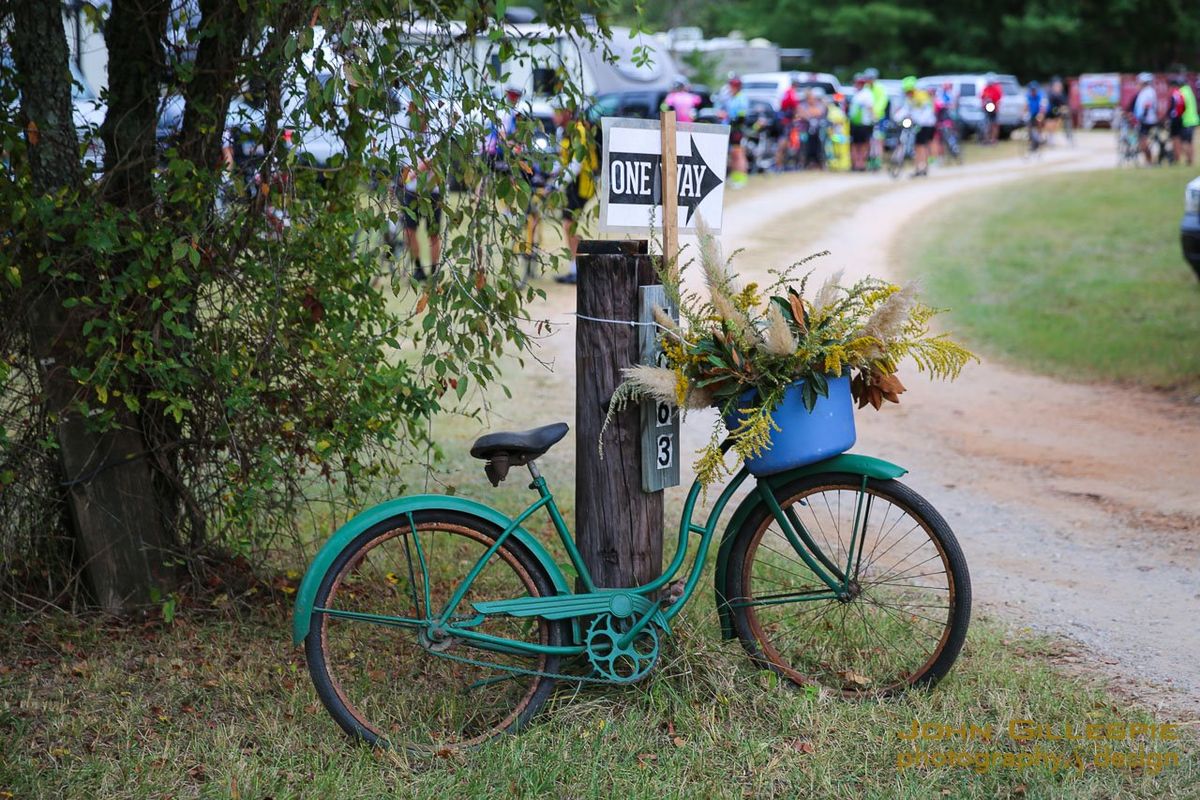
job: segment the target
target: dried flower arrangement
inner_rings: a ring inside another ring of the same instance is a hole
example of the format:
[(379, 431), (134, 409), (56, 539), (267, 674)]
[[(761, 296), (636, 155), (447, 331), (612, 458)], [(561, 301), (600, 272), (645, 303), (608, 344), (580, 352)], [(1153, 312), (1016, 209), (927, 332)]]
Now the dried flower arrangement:
[[(953, 379), (974, 355), (944, 334), (931, 334), (930, 321), (939, 311), (919, 302), (912, 286), (904, 287), (867, 277), (848, 287), (841, 285), (841, 272), (834, 274), (812, 295), (807, 294), (810, 272), (797, 280), (793, 276), (816, 255), (773, 273), (776, 282), (764, 289), (753, 283), (740, 287), (714, 236), (701, 225), (698, 231), (700, 257), (708, 298), (682, 290), (678, 266), (671, 262), (660, 276), (669, 299), (680, 309), (681, 325), (661, 309), (655, 309), (666, 366), (637, 365), (623, 369), (625, 380), (610, 403), (610, 416), (632, 399), (656, 399), (683, 409), (716, 406), (721, 418), (695, 464), (696, 477), (707, 486), (729, 472), (721, 448), (727, 417), (740, 413), (740, 423), (728, 432), (738, 459), (754, 457), (769, 447), (774, 426), (771, 416), (789, 387), (801, 380), (804, 406), (811, 411), (819, 396), (828, 396), (828, 379), (851, 374), (851, 394), (861, 408), (869, 404), (878, 409), (884, 401), (897, 402), (905, 389), (895, 372), (905, 357), (935, 378)], [(749, 405), (743, 397), (748, 390), (756, 392)]]

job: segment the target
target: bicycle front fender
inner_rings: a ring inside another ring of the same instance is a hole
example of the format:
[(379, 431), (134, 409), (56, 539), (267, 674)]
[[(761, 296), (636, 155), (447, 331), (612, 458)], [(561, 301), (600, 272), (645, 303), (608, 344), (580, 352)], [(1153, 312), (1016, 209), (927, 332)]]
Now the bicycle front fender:
[[(307, 570), (298, 589), (293, 612), (293, 643), (300, 644), (308, 634), (316, 594), (322, 579), (335, 560), (356, 537), (373, 526), (389, 518), (412, 512), (427, 510), (447, 510), (471, 515), (506, 530), (513, 521), (501, 513), (481, 503), (461, 497), (438, 495), (415, 495), (396, 499), (377, 505), (360, 513), (340, 527), (320, 549)], [(561, 571), (546, 549), (532, 534), (519, 527), (511, 534), (541, 563), (558, 594), (570, 594), (571, 590)]]
[[(881, 480), (895, 479), (907, 473), (907, 469), (878, 458), (857, 454), (840, 454), (829, 459), (762, 478), (759, 482), (766, 482), (773, 490), (800, 478), (818, 474), (833, 473), (851, 474)], [(764, 502), (757, 491), (751, 491), (738, 506), (724, 531), (717, 556), (714, 585), (722, 638), (730, 639), (735, 636), (731, 614), (724, 592), (726, 583), (728, 558), (738, 531), (746, 521)]]

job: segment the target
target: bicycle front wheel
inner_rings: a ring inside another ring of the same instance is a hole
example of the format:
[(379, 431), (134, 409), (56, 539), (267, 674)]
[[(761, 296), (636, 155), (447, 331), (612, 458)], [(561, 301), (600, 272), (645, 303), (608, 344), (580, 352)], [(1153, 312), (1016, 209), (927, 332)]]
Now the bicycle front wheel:
[(797, 537), (804, 536), (814, 545), (806, 548), (815, 563), (835, 578), (848, 574), (848, 591), (839, 598), (812, 572), (772, 513), (763, 506), (738, 531), (727, 568), (726, 593), (737, 635), (754, 661), (800, 685), (814, 684), (850, 697), (887, 697), (915, 686), (932, 686), (948, 672), (962, 647), (969, 623), (971, 590), (966, 564), (952, 531), (936, 510), (912, 490), (894, 481), (868, 481), (864, 489), (860, 475), (826, 474), (805, 477), (778, 489), (774, 494)]
[[(554, 679), (538, 673), (559, 671), (559, 656), (526, 652), (516, 647), (482, 647), (456, 636), (435, 636), (423, 621), (439, 615), (473, 566), (495, 542), (501, 531), (477, 517), (443, 510), (427, 510), (388, 519), (361, 534), (334, 561), (319, 586), (305, 648), (309, 669), (322, 702), (345, 732), (375, 745), (430, 752), (476, 745), (493, 736), (520, 728), (534, 715), (553, 690)], [(562, 645), (566, 640), (564, 623), (540, 618), (482, 617), (471, 609), (474, 602), (554, 594), (553, 584), (540, 564), (520, 543), (509, 539), (488, 559), (449, 620), (473, 631), (525, 644)]]

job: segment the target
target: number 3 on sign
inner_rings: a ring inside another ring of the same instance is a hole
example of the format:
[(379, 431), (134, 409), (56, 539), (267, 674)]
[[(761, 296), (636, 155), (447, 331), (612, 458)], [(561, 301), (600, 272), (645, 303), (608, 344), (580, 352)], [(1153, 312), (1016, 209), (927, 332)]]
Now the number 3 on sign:
[(657, 437), (656, 454), (656, 463), (659, 469), (666, 469), (670, 467), (673, 462), (673, 436), (668, 434), (662, 434)]

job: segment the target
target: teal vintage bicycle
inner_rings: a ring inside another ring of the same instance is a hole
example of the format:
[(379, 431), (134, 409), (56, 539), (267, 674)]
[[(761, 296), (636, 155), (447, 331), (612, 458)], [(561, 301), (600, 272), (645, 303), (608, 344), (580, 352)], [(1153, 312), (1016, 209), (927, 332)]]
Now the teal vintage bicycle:
[[(703, 525), (694, 520), (702, 486), (693, 483), (682, 511), (677, 550), (661, 577), (641, 587), (622, 589), (596, 588), (536, 461), (567, 433), (566, 423), (524, 431), (486, 434), (475, 442), (470, 453), (486, 462), (487, 477), (497, 486), (512, 467), (527, 466), (537, 499), (513, 519), (468, 498), (428, 495), (399, 498), (367, 510), (340, 528), (318, 554), (297, 591), (293, 638), (304, 643), (309, 668), (322, 702), (345, 732), (375, 745), (433, 751), (475, 744), (525, 725), (550, 696), (556, 681), (627, 684), (645, 677), (655, 665), (673, 620), (696, 593), (721, 517), (750, 475), (743, 467), (724, 488)], [(754, 662), (797, 684), (852, 698), (887, 697), (912, 687), (931, 686), (948, 672), (961, 649), (969, 622), (971, 593), (967, 566), (953, 534), (937, 510), (897, 480), (907, 470), (870, 456), (843, 454), (820, 462), (755, 480), (723, 529), (716, 556), (715, 593), (723, 638), (738, 637)], [(561, 541), (575, 585), (524, 524), (544, 510)], [(699, 537), (692, 565), (680, 581), (691, 535)]]

